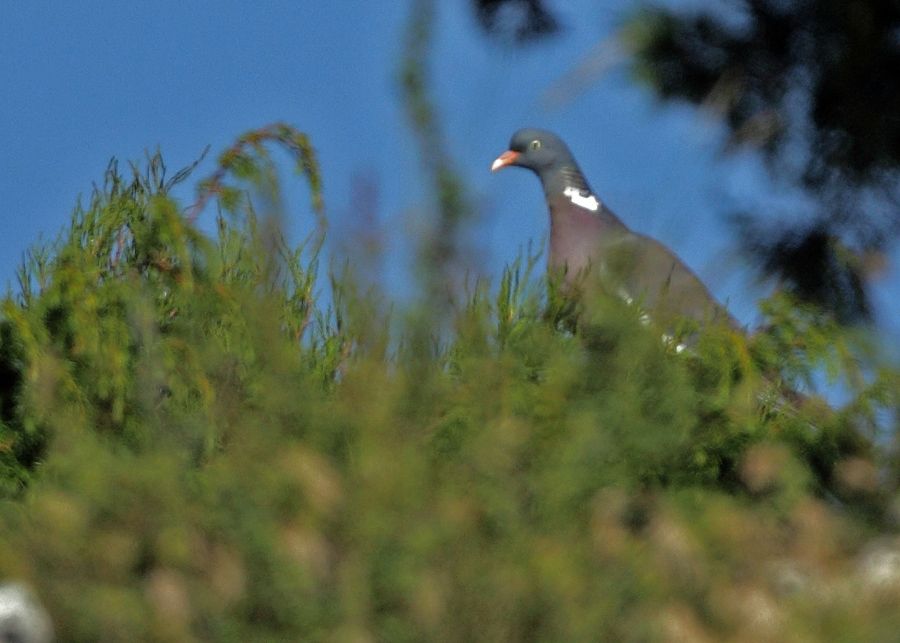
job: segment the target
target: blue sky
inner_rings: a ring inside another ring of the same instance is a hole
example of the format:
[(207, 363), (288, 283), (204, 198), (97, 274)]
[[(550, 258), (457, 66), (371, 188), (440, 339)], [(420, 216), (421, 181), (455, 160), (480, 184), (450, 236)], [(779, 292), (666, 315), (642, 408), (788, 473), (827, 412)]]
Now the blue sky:
[[(129, 3), (92, 1), (4, 3), (0, 6), (0, 184), (4, 224), (0, 244), (0, 285), (10, 281), (24, 250), (41, 236), (51, 239), (66, 223), (78, 195), (87, 196), (111, 157), (132, 161), (159, 147), (173, 170), (192, 162), (209, 143), (213, 152), (194, 177), (212, 172), (212, 159), (242, 132), (276, 121), (286, 121), (309, 134), (320, 156), (333, 243), (354, 219), (353, 187), (361, 175), (377, 185), (379, 217), (385, 242), (384, 275), (395, 293), (409, 292), (409, 250), (428, 213), (425, 182), (404, 113), (396, 80), (408, 7), (407, 2), (179, 2)], [(474, 271), (492, 277), (530, 240), (541, 241), (548, 225), (539, 185), (529, 173), (512, 170), (492, 176), (487, 168), (517, 127), (535, 125), (558, 131), (570, 144), (597, 193), (629, 226), (658, 238), (678, 252), (744, 322), (752, 324), (760, 289), (753, 286), (724, 215), (732, 208), (790, 202), (790, 195), (776, 194), (753, 155), (725, 158), (720, 155), (721, 131), (714, 119), (687, 106), (662, 106), (629, 80), (626, 70), (617, 66), (560, 106), (546, 108), (546, 93), (614, 31), (631, 2), (579, 0), (556, 3), (565, 31), (559, 37), (526, 49), (509, 49), (488, 41), (477, 30), (467, 0), (439, 3), (432, 82), (448, 148), (433, 153), (449, 155), (471, 189), (475, 211), (470, 238)], [(879, 321), (900, 336), (900, 276), (896, 263), (877, 289)], [(288, 190), (290, 232), (298, 239), (311, 219), (302, 186), (297, 180)], [(179, 194), (185, 206), (193, 196), (188, 188)], [(200, 223), (209, 227), (211, 208)]]

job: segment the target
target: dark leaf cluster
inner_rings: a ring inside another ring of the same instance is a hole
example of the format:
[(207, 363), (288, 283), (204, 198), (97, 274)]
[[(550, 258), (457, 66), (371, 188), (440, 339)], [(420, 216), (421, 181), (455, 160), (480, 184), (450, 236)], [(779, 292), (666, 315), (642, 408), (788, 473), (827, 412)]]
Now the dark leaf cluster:
[(756, 255), (765, 274), (780, 277), (791, 292), (835, 312), (844, 319), (866, 319), (870, 312), (867, 288), (874, 256), (889, 251), (900, 229), (900, 121), (896, 116), (900, 107), (900, 5), (890, 1), (803, 0), (795, 2), (748, 0), (702, 10), (686, 11), (659, 9), (641, 11), (631, 20), (628, 30), (636, 57), (635, 72), (664, 99), (682, 99), (712, 108), (724, 117), (731, 144), (762, 149), (778, 184), (799, 187), (816, 206), (812, 220), (786, 226), (770, 226), (774, 213), (754, 213), (763, 225), (743, 229), (742, 239), (763, 239), (746, 247)]
[(560, 29), (559, 22), (543, 0), (473, 0), (474, 10), (480, 25), (486, 32), (495, 37), (520, 43), (536, 40), (557, 33)]

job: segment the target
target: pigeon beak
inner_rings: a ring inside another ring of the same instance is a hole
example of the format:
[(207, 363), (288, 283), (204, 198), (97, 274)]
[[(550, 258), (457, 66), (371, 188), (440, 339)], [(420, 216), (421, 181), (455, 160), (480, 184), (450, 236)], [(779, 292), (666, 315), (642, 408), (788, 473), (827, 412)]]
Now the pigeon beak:
[(521, 153), (510, 150), (503, 153), (492, 163), (491, 171), (495, 172), (504, 167), (515, 164)]

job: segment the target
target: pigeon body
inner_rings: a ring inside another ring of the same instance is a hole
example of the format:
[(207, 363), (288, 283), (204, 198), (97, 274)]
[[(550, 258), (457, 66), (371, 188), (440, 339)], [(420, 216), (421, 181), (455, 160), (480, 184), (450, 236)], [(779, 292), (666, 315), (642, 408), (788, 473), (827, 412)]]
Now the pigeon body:
[(567, 289), (578, 291), (589, 279), (628, 301), (653, 311), (658, 318), (688, 317), (700, 321), (723, 319), (736, 326), (736, 322), (716, 300), (692, 270), (670, 250), (656, 240), (630, 230), (593, 192), (568, 148), (562, 140), (548, 131), (528, 128), (517, 131), (512, 138), (508, 150), (493, 162), (492, 172), (508, 166), (523, 167), (534, 172), (541, 180), (550, 216), (549, 270), (562, 278)]

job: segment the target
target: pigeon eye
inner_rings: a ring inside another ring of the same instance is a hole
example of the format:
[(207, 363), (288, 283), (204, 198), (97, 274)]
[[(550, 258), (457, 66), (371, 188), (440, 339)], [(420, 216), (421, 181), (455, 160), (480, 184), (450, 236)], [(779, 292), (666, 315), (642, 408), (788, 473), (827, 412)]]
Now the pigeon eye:
[(533, 140), (530, 144), (530, 148), (533, 150), (538, 150), (540, 149), (542, 145), (540, 140)]

